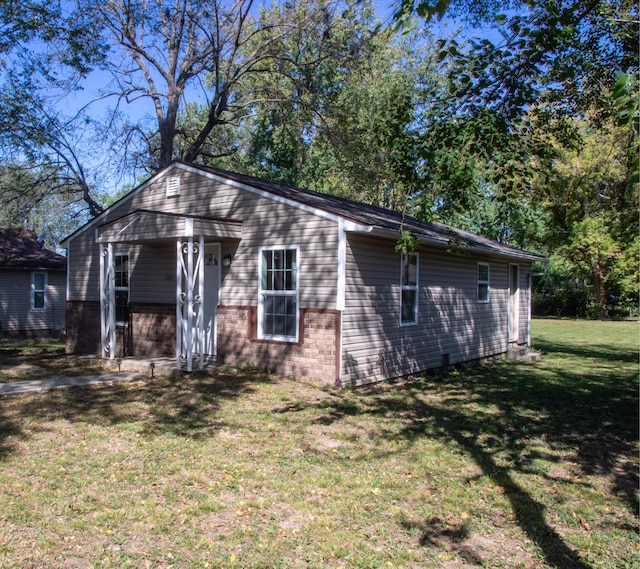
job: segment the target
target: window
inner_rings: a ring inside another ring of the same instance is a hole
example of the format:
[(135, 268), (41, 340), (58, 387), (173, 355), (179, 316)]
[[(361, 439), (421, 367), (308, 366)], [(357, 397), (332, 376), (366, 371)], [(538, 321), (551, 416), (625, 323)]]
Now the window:
[(47, 273), (32, 273), (31, 290), (31, 306), (32, 310), (46, 310), (48, 301), (47, 296)]
[(297, 341), (298, 333), (298, 281), (297, 248), (282, 248), (278, 249), (260, 249), (260, 260), (261, 270), (259, 292), (259, 338), (289, 341)]
[(489, 303), (490, 278), (490, 265), (486, 263), (477, 263), (477, 301), (480, 303)]
[(418, 256), (416, 253), (402, 254), (401, 285), (401, 324), (405, 325), (417, 323), (418, 309)]
[(124, 324), (129, 322), (129, 254), (116, 254), (114, 257), (115, 297), (115, 322)]

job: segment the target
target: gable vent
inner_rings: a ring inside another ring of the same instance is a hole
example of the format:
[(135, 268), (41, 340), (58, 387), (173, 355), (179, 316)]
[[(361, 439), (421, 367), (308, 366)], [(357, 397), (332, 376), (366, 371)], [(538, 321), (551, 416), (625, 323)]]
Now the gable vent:
[(166, 185), (166, 197), (180, 196), (180, 178), (176, 177), (167, 178)]

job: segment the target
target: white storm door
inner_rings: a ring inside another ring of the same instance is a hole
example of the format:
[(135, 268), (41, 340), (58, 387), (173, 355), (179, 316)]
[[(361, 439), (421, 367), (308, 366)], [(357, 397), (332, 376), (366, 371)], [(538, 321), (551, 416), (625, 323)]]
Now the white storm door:
[(204, 294), (203, 305), (204, 327), (204, 339), (203, 354), (205, 358), (213, 358), (216, 354), (216, 316), (219, 299), (221, 256), (221, 246), (218, 242), (211, 244), (205, 244), (204, 265)]

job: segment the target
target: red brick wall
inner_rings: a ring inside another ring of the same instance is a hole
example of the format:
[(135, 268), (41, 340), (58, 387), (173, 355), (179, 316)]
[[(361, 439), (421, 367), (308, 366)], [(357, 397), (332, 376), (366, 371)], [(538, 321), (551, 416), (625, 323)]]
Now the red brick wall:
[(147, 304), (135, 303), (130, 306), (130, 355), (138, 357), (169, 356), (175, 356), (176, 350), (176, 305), (164, 304)]
[(333, 384), (337, 381), (339, 372), (337, 356), (339, 351), (340, 312), (333, 310), (324, 310), (302, 309), (300, 316), (300, 341), (295, 343), (258, 340), (256, 336), (256, 307), (219, 306), (217, 314), (218, 362), (226, 363), (253, 364), (261, 368), (271, 370), (283, 375), (307, 376), (321, 379)]
[(93, 354), (101, 352), (101, 332), (100, 303), (93, 301), (68, 301), (66, 304), (66, 322), (67, 332), (65, 350), (67, 354)]
[[(137, 304), (130, 307), (130, 324), (127, 336), (118, 328), (116, 355), (129, 355), (141, 357), (158, 356), (175, 356), (176, 344), (175, 340), (176, 326), (175, 305)], [(67, 304), (67, 334), (65, 351), (69, 354), (99, 354), (101, 350), (100, 302), (70, 301)], [(126, 349), (123, 353), (123, 345), (126, 341)]]
[[(251, 364), (281, 374), (314, 377), (333, 384), (337, 382), (339, 375), (338, 360), (339, 348), (340, 312), (333, 310), (302, 309), (300, 316), (300, 340), (296, 343), (257, 340), (256, 307), (219, 306), (217, 313), (217, 332), (218, 362), (232, 364)], [(129, 335), (128, 354), (137, 357), (174, 356), (176, 348), (176, 324), (175, 305), (151, 304), (136, 304), (131, 305)], [(101, 353), (100, 325), (100, 302), (74, 302), (67, 302), (67, 353)], [(117, 354), (122, 354), (123, 337), (119, 331), (117, 339)]]

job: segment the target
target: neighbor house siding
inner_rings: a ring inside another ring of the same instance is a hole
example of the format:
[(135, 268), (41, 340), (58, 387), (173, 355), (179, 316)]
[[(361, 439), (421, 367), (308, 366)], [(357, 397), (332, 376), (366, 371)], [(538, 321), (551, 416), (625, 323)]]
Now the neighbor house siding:
[[(65, 302), (66, 276), (64, 272), (33, 269), (35, 270), (0, 271), (1, 284), (0, 289), (0, 319), (2, 332), (12, 334), (23, 333), (27, 334), (32, 333), (36, 334), (59, 331), (65, 328)], [(47, 299), (46, 310), (32, 310), (31, 305), (31, 280), (33, 273), (47, 273)]]
[[(506, 262), (430, 250), (425, 246), (419, 250), (419, 286), (418, 323), (413, 326), (400, 326), (400, 254), (395, 251), (393, 241), (350, 236), (347, 251), (346, 298), (343, 321), (342, 367), (344, 384), (360, 384), (438, 367), (447, 362), (450, 364), (487, 357), (507, 350), (508, 266)], [(489, 303), (477, 303), (477, 260), (491, 264)]]

